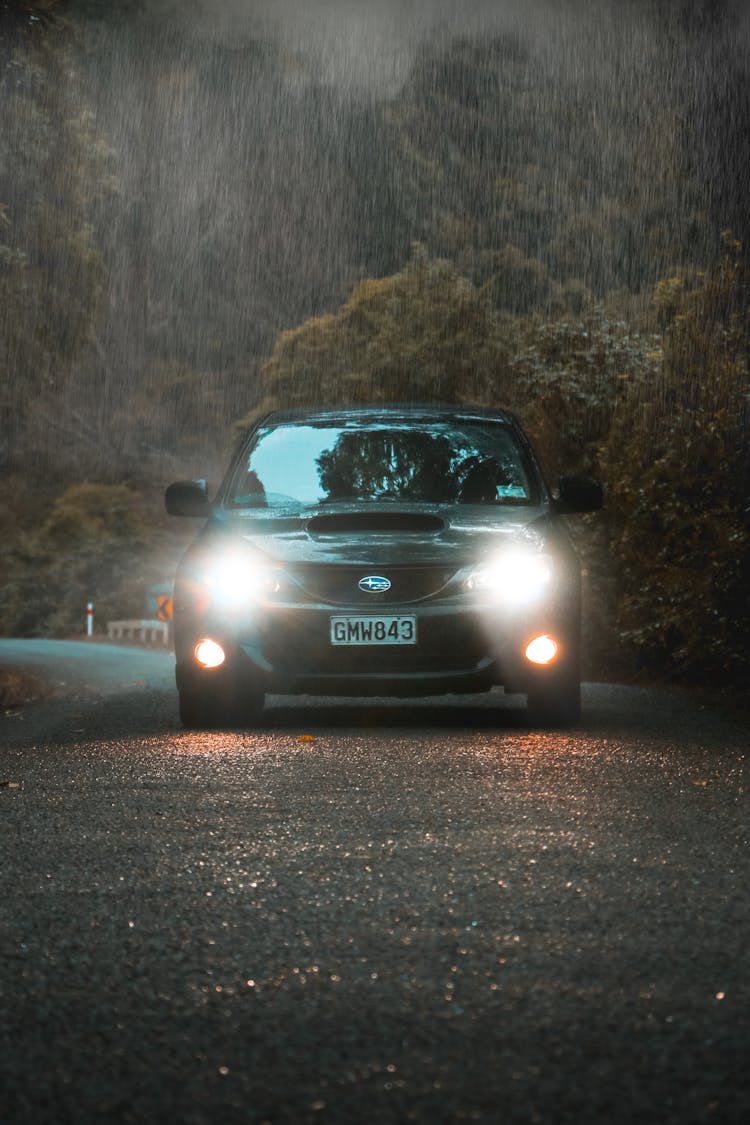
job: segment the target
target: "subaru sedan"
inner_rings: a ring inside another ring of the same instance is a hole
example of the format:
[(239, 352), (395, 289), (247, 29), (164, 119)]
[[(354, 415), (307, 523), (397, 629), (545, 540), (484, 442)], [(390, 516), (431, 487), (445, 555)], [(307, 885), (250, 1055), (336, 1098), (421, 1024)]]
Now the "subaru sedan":
[(261, 419), (246, 437), (212, 503), (203, 481), (179, 481), (167, 488), (166, 505), (169, 514), (205, 518), (205, 524), (177, 570), (174, 598), (176, 677), (182, 723), (189, 728), (236, 726), (257, 722), (266, 694), (321, 694), (327, 696), (422, 696), (502, 690), (525, 695), (533, 724), (569, 725), (580, 715), (580, 566), (566, 526), (566, 514), (599, 508), (602, 490), (590, 478), (562, 477), (558, 496), (551, 495), (530, 445), (518, 422), (507, 412), (455, 407), (393, 405), (276, 413)]

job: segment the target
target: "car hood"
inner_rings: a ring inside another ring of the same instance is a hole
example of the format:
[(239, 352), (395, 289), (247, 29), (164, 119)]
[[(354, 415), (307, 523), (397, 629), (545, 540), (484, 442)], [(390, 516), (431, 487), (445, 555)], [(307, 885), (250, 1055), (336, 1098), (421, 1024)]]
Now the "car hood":
[(551, 517), (548, 505), (493, 508), (466, 505), (460, 509), (456, 506), (358, 505), (330, 505), (301, 513), (289, 514), (260, 510), (246, 511), (217, 510), (206, 529), (207, 535), (241, 539), (278, 564), (335, 564), (396, 566), (401, 565), (459, 565), (474, 562), (503, 542), (516, 541), (540, 545), (550, 532)]

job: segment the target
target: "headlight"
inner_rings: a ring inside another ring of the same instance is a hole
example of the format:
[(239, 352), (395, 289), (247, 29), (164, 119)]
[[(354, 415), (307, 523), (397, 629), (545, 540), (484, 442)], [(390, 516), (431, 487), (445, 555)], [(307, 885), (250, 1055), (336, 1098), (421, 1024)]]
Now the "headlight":
[(213, 604), (223, 610), (238, 610), (261, 601), (278, 588), (278, 580), (273, 568), (248, 552), (238, 551), (230, 551), (209, 562), (202, 571), (201, 578), (210, 593)]
[(546, 555), (521, 549), (510, 549), (496, 556), (474, 570), (467, 581), (467, 588), (474, 592), (487, 594), (495, 601), (509, 606), (530, 604), (544, 596), (550, 588), (553, 570), (551, 562)]

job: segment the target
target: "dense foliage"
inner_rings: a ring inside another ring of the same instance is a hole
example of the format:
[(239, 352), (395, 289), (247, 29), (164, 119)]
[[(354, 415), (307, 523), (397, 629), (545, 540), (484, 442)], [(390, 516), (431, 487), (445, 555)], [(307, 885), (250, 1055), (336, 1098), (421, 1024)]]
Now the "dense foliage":
[[(84, 347), (91, 341), (104, 285), (103, 264), (88, 221), (88, 204), (99, 169), (99, 140), (81, 100), (73, 62), (70, 36), (56, 24), (48, 32), (46, 19), (54, 5), (43, 4), (38, 15), (22, 10), (3, 14), (6, 50), (0, 52), (0, 343), (0, 465), (26, 464), (35, 459), (39, 432), (62, 438), (67, 435), (56, 408), (59, 396), (72, 378)], [(71, 427), (67, 437), (74, 438), (79, 427)]]
[(6, 544), (4, 554), (5, 576), (0, 592), (0, 618), (14, 635), (36, 635), (40, 630), (55, 635), (84, 632), (86, 622), (86, 606), (95, 597), (97, 616), (102, 621), (144, 615), (144, 594), (149, 585), (163, 580), (164, 567), (170, 560), (169, 545), (154, 530), (154, 512), (149, 510), (142, 494), (126, 485), (74, 484), (52, 500), (46, 517), (40, 525), (25, 528), (21, 533), (7, 521), (0, 527)]
[[(746, 675), (748, 644), (738, 618), (748, 574), (748, 289), (742, 248), (717, 233), (730, 223), (738, 240), (749, 243), (747, 192), (748, 51), (733, 2), (600, 4), (582, 21), (541, 0), (527, 27), (498, 15), (481, 34), (425, 33), (396, 79), (372, 84), (335, 80), (308, 44), (240, 20), (241, 4), (27, 0), (0, 4), (0, 524), (3, 573), (0, 629), (22, 633), (75, 631), (89, 597), (107, 614), (142, 615), (145, 584), (169, 575), (181, 542), (156, 513), (159, 490), (172, 477), (219, 473), (233, 433), (268, 406), (308, 402), (429, 398), (505, 405), (517, 411), (539, 445), (548, 476), (574, 469), (604, 474), (608, 514), (582, 523), (595, 650), (605, 652), (613, 627), (643, 668), (690, 678)], [(241, 22), (227, 33), (212, 16), (223, 12)]]
[(485, 287), (477, 287), (448, 261), (428, 257), (422, 244), (416, 244), (403, 270), (386, 278), (362, 280), (336, 314), (307, 319), (297, 328), (281, 333), (258, 378), (265, 397), (236, 426), (240, 434), (256, 416), (270, 409), (325, 403), (399, 401), (471, 402), (482, 405), (502, 405), (518, 413), (531, 434), (548, 470), (596, 471), (599, 447), (629, 380), (639, 381), (655, 369), (655, 339), (633, 332), (623, 321), (615, 321), (599, 306), (592, 305), (583, 316), (565, 315), (556, 320), (514, 317), (497, 311)]
[(676, 675), (740, 682), (750, 669), (748, 583), (750, 579), (750, 316), (747, 274), (739, 259), (739, 245), (728, 237), (725, 257), (713, 270), (687, 278), (673, 277), (658, 287), (656, 297), (667, 322), (660, 361), (651, 377), (634, 377), (609, 434), (605, 458), (606, 475), (609, 479), (613, 553), (618, 564), (621, 596), (619, 620), (624, 635), (643, 666), (665, 669)]
[(306, 320), (300, 327), (280, 334), (270, 357), (260, 372), (260, 383), (266, 396), (256, 411), (281, 406), (296, 406), (318, 402), (370, 402), (422, 400), (479, 401), (507, 393), (508, 348), (502, 338), (499, 322), (486, 295), (447, 261), (428, 258), (422, 246), (415, 246), (406, 267), (390, 277), (360, 281), (338, 313)]

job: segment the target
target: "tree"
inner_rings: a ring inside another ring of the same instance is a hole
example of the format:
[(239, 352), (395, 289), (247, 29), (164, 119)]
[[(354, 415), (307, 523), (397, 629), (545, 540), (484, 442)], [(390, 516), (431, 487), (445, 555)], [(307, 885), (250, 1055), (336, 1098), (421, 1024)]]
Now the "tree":
[(489, 283), (499, 307), (514, 311), (557, 312), (570, 282), (601, 299), (612, 290), (650, 288), (664, 270), (702, 258), (713, 233), (706, 220), (707, 194), (704, 182), (691, 175), (691, 108), (682, 104), (680, 44), (671, 41), (670, 26), (651, 11), (634, 14), (629, 6), (604, 6), (587, 21), (561, 16), (555, 27), (555, 44), (519, 32), (427, 42), (419, 51), (410, 79), (388, 108), (396, 156), (415, 234), (434, 253), (452, 261), (477, 284)]
[(654, 368), (654, 339), (637, 333), (596, 305), (584, 317), (512, 317), (499, 313), (484, 287), (478, 288), (447, 261), (430, 258), (418, 243), (404, 269), (387, 278), (362, 280), (336, 314), (311, 319), (279, 336), (268, 362), (261, 368), (257, 405), (237, 424), (240, 430), (265, 410), (328, 403), (395, 401), (451, 401), (504, 407), (517, 413), (530, 432), (549, 473), (565, 470), (596, 471), (598, 455), (617, 405), (630, 381), (638, 381)]
[(70, 28), (55, 15), (58, 5), (51, 1), (21, 5), (12, 46), (0, 76), (0, 432), (0, 472), (9, 472), (23, 460), (27, 467), (39, 461), (40, 434), (33, 431), (40, 416), (58, 411), (66, 389), (86, 344), (90, 343), (102, 289), (102, 264), (91, 236), (88, 213), (100, 174), (99, 156), (91, 117), (82, 111), (75, 94), (76, 74)]
[(59, 495), (38, 528), (27, 528), (22, 539), (17, 538), (11, 550), (4, 546), (5, 580), (0, 597), (0, 630), (15, 635), (64, 635), (82, 631), (87, 601), (94, 600), (100, 618), (143, 616), (147, 584), (164, 578), (169, 549), (153, 532), (153, 518), (141, 493), (122, 485), (80, 484), (72, 486)]
[(594, 305), (581, 317), (566, 315), (550, 320), (539, 317), (524, 321), (520, 334), (520, 342), (512, 364), (524, 420), (548, 472), (575, 471), (597, 475), (599, 471), (599, 455), (619, 406), (631, 385), (647, 382), (656, 372), (658, 340), (652, 335), (639, 333), (625, 320), (610, 314), (602, 305)]
[(423, 248), (416, 245), (405, 268), (390, 277), (360, 281), (338, 313), (305, 321), (300, 327), (282, 333), (260, 375), (262, 402), (239, 424), (243, 426), (262, 409), (328, 403), (403, 401), (507, 402), (511, 395), (508, 341), (503, 338), (502, 326), (486, 296), (446, 261), (429, 258)]
[(634, 380), (613, 424), (604, 459), (609, 486), (612, 551), (618, 565), (621, 590), (620, 617), (622, 632), (644, 666), (674, 675), (723, 681), (746, 674), (749, 666), (747, 585), (750, 578), (750, 529), (747, 506), (750, 489), (750, 312), (748, 280), (737, 241), (726, 235), (723, 261), (707, 272), (668, 279), (657, 287), (656, 300), (666, 323), (660, 367), (652, 377)]

